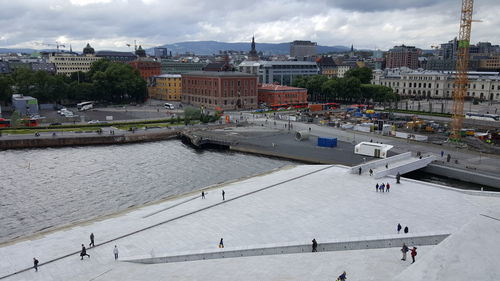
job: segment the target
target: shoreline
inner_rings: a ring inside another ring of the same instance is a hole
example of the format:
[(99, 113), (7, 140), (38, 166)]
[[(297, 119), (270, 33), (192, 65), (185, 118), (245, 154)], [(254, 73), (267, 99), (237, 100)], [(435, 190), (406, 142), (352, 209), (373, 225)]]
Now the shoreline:
[(224, 186), (255, 177), (268, 175), (278, 171), (292, 169), (295, 165), (285, 165), (285, 166), (267, 171), (237, 178), (203, 187), (199, 189), (166, 197), (161, 199), (138, 205), (133, 206), (116, 212), (102, 215), (96, 217), (73, 222), (65, 225), (55, 226), (52, 228), (33, 233), (26, 236), (20, 236), (4, 242), (0, 242), (0, 248), (12, 245), (29, 240), (37, 239), (53, 233), (73, 228), (77, 226), (83, 226), (108, 219), (119, 217), (142, 208), (160, 204), (170, 201), (172, 201), (198, 194), (203, 190), (205, 191), (219, 188)]

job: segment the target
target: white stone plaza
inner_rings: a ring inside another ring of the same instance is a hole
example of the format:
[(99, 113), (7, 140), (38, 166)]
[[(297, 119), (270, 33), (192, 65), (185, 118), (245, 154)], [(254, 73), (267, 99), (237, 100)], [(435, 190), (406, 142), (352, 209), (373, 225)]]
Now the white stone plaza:
[[(348, 167), (324, 165), (300, 165), (204, 189), (207, 198), (201, 199), (201, 192), (170, 199), (104, 218), (11, 242), (0, 246), (0, 279), (9, 280), (270, 280), (335, 280), (343, 271), (347, 272), (347, 280), (396, 280), (415, 281), (500, 280), (500, 263), (497, 256), (500, 251), (500, 193), (466, 191), (402, 178), (398, 185), (393, 177), (374, 178), (367, 175), (350, 174)], [(309, 245), (314, 237), (319, 243), (318, 252), (230, 257), (181, 262), (148, 264), (133, 262), (141, 259), (213, 253), (265, 248), (281, 249), (285, 245)], [(394, 246), (351, 250), (322, 251), (321, 244), (354, 241), (352, 245), (379, 239), (395, 241)], [(437, 245), (414, 245), (408, 242), (419, 237), (443, 234), (450, 235)], [(418, 254), (413, 265), (410, 257), (405, 261), (401, 260), (401, 238), (407, 238), (409, 247), (417, 246)], [(80, 260), (79, 252), (82, 244), (89, 245), (89, 234), (94, 232), (96, 247), (86, 249), (91, 257)], [(390, 192), (376, 192), (375, 183), (391, 184)], [(409, 228), (409, 234), (395, 231), (398, 223)], [(34, 256), (40, 261), (38, 272), (31, 268)], [(112, 250), (116, 244), (119, 250), (119, 259), (115, 261)], [(218, 247), (220, 238), (224, 238), (224, 249)], [(222, 201), (222, 190), (226, 192)]]

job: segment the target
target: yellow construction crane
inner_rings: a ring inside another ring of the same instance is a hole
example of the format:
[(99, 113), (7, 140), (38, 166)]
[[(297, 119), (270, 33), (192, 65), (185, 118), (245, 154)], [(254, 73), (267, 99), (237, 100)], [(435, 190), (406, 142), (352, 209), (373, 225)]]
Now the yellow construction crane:
[(453, 111), (452, 130), (451, 139), (457, 141), (461, 139), (461, 132), (464, 116), (464, 97), (467, 91), (468, 79), (469, 51), (471, 28), (473, 9), (473, 0), (462, 0), (462, 4), (460, 25), (457, 60), (456, 67), (456, 75), (453, 86)]

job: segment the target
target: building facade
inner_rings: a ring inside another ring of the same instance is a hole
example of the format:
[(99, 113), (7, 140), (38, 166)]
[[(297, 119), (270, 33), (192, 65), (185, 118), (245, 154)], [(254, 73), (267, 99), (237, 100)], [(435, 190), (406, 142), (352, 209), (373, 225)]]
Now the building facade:
[(387, 52), (386, 63), (386, 68), (392, 68), (407, 67), (411, 69), (416, 69), (419, 67), (418, 58), (421, 52), (421, 51), (413, 46), (408, 46), (402, 45), (400, 46), (396, 46)]
[(315, 56), (317, 55), (317, 44), (316, 42), (295, 40), (297, 41), (290, 42), (290, 56), (302, 60), (305, 58)]
[(316, 60), (318, 66), (320, 70), (320, 74), (326, 76), (330, 78), (335, 77), (337, 77), (337, 66), (335, 62), (332, 57), (324, 56), (322, 56)]
[(49, 63), (53, 63), (55, 65), (57, 74), (63, 74), (68, 75), (74, 72), (78, 72), (79, 71), (84, 72), (88, 72), (90, 69), (92, 64), (102, 58), (91, 54), (87, 55), (77, 55), (69, 53), (51, 53), (48, 59)]
[(158, 62), (153, 60), (153, 59), (144, 58), (140, 58), (134, 61), (128, 62), (128, 64), (139, 71), (141, 77), (148, 82), (150, 82), (150, 77), (156, 76), (161, 74), (161, 64)]
[(31, 69), (34, 71), (43, 71), (47, 72), (51, 74), (55, 74), (56, 72), (56, 66), (52, 63), (38, 62), (35, 62), (31, 63)]
[(220, 108), (226, 110), (251, 109), (257, 108), (258, 100), (257, 88), (258, 80), (256, 75), (238, 72), (229, 71), (225, 72), (203, 71), (197, 71), (188, 73), (182, 74), (182, 102), (191, 105), (213, 109)]
[[(432, 98), (442, 99), (443, 98), (451, 99), (453, 94), (453, 85), (456, 75), (454, 71), (417, 71), (404, 68), (402, 69), (387, 69), (384, 71), (375, 71), (372, 84), (382, 85), (390, 87), (398, 94), (405, 98), (427, 99)], [(469, 72), (469, 82), (465, 99), (472, 99), (500, 101), (500, 77), (499, 72), (472, 72)]]
[(320, 70), (316, 63), (317, 62), (301, 61), (260, 61), (256, 62), (252, 61), (244, 61), (237, 67), (238, 71), (250, 74), (258, 75), (260, 84), (273, 84), (277, 83), (281, 85), (290, 85), (297, 76), (308, 76), (320, 74)]
[(181, 101), (181, 93), (182, 89), (181, 84), (181, 74), (163, 74), (161, 75), (151, 77), (151, 81), (148, 87), (148, 92), (150, 97), (156, 99), (172, 101)]
[(268, 106), (282, 106), (307, 105), (307, 89), (299, 88), (295, 87), (285, 86), (270, 84), (263, 84), (258, 86), (258, 100), (259, 104), (265, 104)]
[(96, 57), (99, 57), (110, 60), (110, 61), (121, 62), (125, 63), (133, 61), (137, 59), (137, 57), (134, 53), (130, 52), (126, 52), (108, 51), (99, 51), (97, 52), (96, 53)]
[(164, 74), (181, 74), (196, 71), (201, 71), (206, 65), (206, 63), (196, 62), (189, 62), (177, 61), (169, 59), (162, 59), (161, 62), (161, 73)]

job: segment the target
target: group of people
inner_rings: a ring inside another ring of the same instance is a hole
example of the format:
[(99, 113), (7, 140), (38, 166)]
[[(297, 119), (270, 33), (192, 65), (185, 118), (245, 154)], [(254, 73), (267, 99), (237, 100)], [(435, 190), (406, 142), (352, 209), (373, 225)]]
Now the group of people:
[[(397, 233), (399, 234), (402, 228), (401, 224), (398, 223), (397, 228)], [(403, 230), (406, 235), (409, 231), (409, 230), (408, 226), (405, 226), (404, 230)]]
[(390, 190), (390, 185), (389, 183), (385, 184), (383, 183), (379, 185), (379, 183), (376, 183), (376, 191), (379, 192), (377, 191), (384, 192), (389, 192)]
[[(84, 244), (81, 244), (81, 249), (79, 255), (81, 257), (81, 261), (86, 255), (89, 259), (90, 257), (91, 256), (87, 253), (87, 249)], [(93, 233), (90, 234), (90, 239), (89, 248), (94, 247), (95, 247), (95, 243), (94, 241), (95, 237)], [(39, 261), (38, 259), (34, 257), (33, 260), (33, 267), (37, 273), (38, 270)], [(116, 261), (118, 258), (118, 250), (117, 245), (115, 245), (113, 251), (114, 257)]]
[(416, 262), (415, 261), (415, 258), (417, 254), (417, 247), (414, 247), (410, 250), (408, 246), (404, 243), (401, 249), (402, 253), (402, 259), (400, 259), (404, 261), (406, 260), (407, 252), (410, 251), (410, 254), (412, 259), (412, 263)]
[[(206, 197), (205, 198), (206, 194), (208, 194), (208, 192), (202, 191), (201, 194), (201, 198), (203, 199), (207, 198)], [(223, 189), (221, 193), (222, 195), (222, 200), (225, 201), (225, 192)]]

